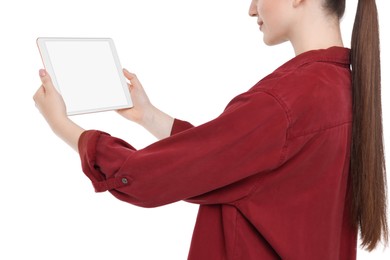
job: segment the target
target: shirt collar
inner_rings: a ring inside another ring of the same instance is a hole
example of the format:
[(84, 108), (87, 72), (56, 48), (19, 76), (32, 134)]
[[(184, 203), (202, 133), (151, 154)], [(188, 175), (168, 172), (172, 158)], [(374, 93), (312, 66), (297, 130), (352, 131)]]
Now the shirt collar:
[(291, 70), (298, 68), (306, 64), (314, 62), (323, 62), (338, 63), (347, 67), (350, 65), (350, 49), (347, 48), (334, 46), (327, 49), (311, 50), (298, 55), (284, 64), (278, 68), (275, 72)]

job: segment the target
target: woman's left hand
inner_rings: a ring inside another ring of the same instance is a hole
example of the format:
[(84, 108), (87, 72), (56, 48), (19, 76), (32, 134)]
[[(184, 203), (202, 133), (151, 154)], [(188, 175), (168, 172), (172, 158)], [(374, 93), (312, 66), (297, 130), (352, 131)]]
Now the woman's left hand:
[(42, 84), (35, 94), (33, 98), (36, 106), (39, 110), (50, 126), (54, 131), (60, 126), (62, 122), (68, 120), (66, 112), (66, 107), (64, 101), (62, 97), (55, 88), (53, 84), (49, 74), (45, 70), (41, 69), (39, 73), (42, 83)]
[(76, 151), (78, 151), (78, 142), (81, 135), (84, 129), (79, 126), (69, 119), (66, 112), (66, 107), (63, 98), (55, 88), (53, 84), (49, 74), (44, 70), (38, 71), (42, 81), (42, 84), (33, 97), (35, 102), (36, 106), (44, 117), (54, 132), (56, 134), (67, 143)]

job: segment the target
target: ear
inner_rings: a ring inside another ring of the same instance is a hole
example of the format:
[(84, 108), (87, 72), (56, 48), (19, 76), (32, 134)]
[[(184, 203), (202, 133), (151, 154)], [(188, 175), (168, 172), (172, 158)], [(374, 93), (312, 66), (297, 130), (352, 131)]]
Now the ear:
[(304, 0), (292, 0), (292, 5), (294, 8), (298, 7), (304, 2), (306, 1)]

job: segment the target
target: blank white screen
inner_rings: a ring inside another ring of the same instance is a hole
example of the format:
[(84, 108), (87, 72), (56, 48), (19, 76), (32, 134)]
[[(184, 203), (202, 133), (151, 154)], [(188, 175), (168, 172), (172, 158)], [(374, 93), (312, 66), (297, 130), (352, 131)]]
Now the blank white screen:
[(62, 95), (66, 105), (68, 114), (81, 111), (87, 112), (93, 110), (106, 110), (114, 107), (125, 106), (127, 102), (123, 87), (121, 83), (109, 43), (105, 41), (47, 41), (46, 46), (54, 72), (58, 88)]

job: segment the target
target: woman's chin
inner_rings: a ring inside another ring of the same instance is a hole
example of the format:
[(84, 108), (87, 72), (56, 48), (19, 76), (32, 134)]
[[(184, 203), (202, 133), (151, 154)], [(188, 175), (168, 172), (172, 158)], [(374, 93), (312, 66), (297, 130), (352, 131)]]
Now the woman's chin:
[(289, 40), (287, 39), (280, 39), (276, 38), (268, 37), (264, 34), (263, 38), (263, 42), (268, 46), (274, 46), (285, 42)]

